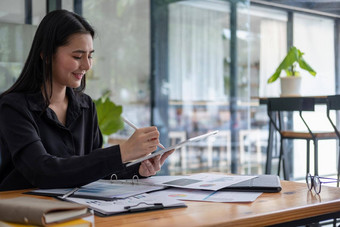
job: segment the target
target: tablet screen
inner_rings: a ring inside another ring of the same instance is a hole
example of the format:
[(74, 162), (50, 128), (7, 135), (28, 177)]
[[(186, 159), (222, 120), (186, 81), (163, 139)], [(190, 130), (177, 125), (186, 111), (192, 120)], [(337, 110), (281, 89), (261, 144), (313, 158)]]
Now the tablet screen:
[(149, 155), (136, 160), (126, 165), (128, 167), (132, 165), (136, 164), (148, 159), (152, 158), (156, 156), (164, 153), (173, 149), (177, 149), (191, 142), (193, 142), (201, 140), (213, 135), (216, 135), (218, 132), (218, 130), (211, 132), (198, 136), (190, 138), (177, 144), (173, 145), (169, 147), (155, 152)]

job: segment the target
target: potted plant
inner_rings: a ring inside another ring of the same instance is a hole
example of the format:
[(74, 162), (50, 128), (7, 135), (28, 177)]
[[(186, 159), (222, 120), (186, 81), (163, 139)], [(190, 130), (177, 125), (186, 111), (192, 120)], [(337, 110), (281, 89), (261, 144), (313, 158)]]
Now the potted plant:
[(103, 135), (104, 139), (104, 144), (108, 144), (108, 136), (118, 131), (119, 130), (124, 128), (124, 123), (121, 117), (122, 110), (122, 106), (118, 105), (117, 105), (110, 100), (109, 97), (110, 92), (107, 92), (97, 100), (93, 100), (96, 106), (99, 127)]
[(315, 71), (303, 58), (304, 53), (303, 53), (298, 49), (294, 46), (292, 46), (286, 56), (280, 64), (273, 75), (268, 79), (267, 83), (271, 83), (277, 80), (280, 76), (282, 70), (286, 71), (286, 77), (281, 77), (281, 96), (301, 96), (300, 92), (301, 82), (300, 72), (296, 70), (297, 63), (300, 68), (305, 70), (309, 72), (313, 76), (317, 75)]

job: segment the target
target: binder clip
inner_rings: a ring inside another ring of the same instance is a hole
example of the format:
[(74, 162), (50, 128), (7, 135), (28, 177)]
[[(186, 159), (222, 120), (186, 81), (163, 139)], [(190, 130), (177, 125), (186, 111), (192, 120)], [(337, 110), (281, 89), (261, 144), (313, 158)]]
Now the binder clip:
[(138, 184), (139, 178), (137, 175), (134, 175), (132, 178), (132, 183), (134, 184)]
[[(141, 202), (135, 205), (127, 206), (126, 206), (123, 208), (130, 212), (134, 212), (145, 211), (154, 210), (163, 209), (164, 207), (162, 203), (152, 203), (152, 204), (144, 202)], [(137, 207), (142, 204), (149, 205), (145, 207)]]
[[(110, 183), (113, 183), (114, 180), (118, 180), (118, 176), (116, 174), (112, 174), (110, 178)], [(115, 177), (115, 179), (112, 178)]]

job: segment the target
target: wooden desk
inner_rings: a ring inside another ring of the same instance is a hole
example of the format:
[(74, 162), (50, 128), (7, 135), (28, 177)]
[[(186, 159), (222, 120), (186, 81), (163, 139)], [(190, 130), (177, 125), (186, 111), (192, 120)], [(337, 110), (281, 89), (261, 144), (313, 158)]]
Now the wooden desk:
[[(282, 224), (297, 225), (314, 221), (324, 220), (336, 217), (340, 217), (340, 188), (330, 187), (323, 185), (322, 190), (319, 196), (314, 195), (314, 192), (309, 192), (305, 183), (301, 183), (282, 181), (283, 190), (279, 193), (263, 193), (254, 203), (223, 203), (201, 202), (186, 202), (188, 208), (178, 208), (174, 209), (153, 211), (107, 217), (95, 217), (96, 227), (127, 226), (135, 227), (138, 226), (203, 226), (262, 226)], [(21, 191), (5, 192), (0, 192), (0, 199), (18, 196), (26, 190)]]

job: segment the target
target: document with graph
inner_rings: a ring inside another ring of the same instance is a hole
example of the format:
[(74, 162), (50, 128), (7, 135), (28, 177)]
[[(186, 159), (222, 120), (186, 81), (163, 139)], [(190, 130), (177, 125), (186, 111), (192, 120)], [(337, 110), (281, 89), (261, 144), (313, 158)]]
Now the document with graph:
[[(166, 187), (161, 185), (159, 186), (148, 185), (136, 184), (132, 182), (130, 185), (126, 184), (122, 184), (117, 181), (99, 180), (86, 185), (81, 187), (69, 196), (70, 197), (82, 198), (104, 200), (110, 200), (126, 198), (132, 196), (147, 192), (164, 189)], [(67, 193), (73, 189), (71, 188), (61, 188), (57, 189), (36, 189), (26, 193), (27, 194), (31, 194), (49, 196), (61, 196)]]
[[(238, 183), (249, 180), (258, 176), (233, 175), (229, 175), (209, 173), (200, 173), (186, 176), (155, 176), (143, 179), (139, 179), (137, 184), (148, 185), (152, 185), (172, 187), (179, 188), (193, 189), (210, 190), (218, 190), (229, 186)], [(131, 181), (126, 181), (129, 182)]]

